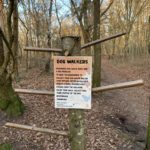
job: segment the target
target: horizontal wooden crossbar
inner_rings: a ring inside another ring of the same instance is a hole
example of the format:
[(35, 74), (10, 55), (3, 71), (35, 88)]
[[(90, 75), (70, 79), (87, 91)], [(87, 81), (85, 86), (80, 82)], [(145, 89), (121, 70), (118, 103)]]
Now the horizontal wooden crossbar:
[(44, 128), (40, 128), (33, 126), (24, 125), (13, 123), (6, 123), (5, 126), (8, 127), (18, 128), (27, 130), (36, 131), (40, 132), (53, 134), (57, 135), (68, 136), (69, 135), (68, 132), (64, 131), (52, 130), (53, 129)]
[(52, 48), (46, 48), (32, 47), (25, 47), (24, 50), (27, 51), (31, 51), (44, 52), (60, 52), (58, 53), (62, 52), (62, 49)]
[(14, 90), (18, 93), (27, 94), (31, 94), (44, 95), (54, 95), (54, 92), (52, 91), (40, 90), (26, 89), (16, 89)]
[(100, 87), (93, 88), (92, 91), (95, 92), (101, 92), (113, 90), (120, 89), (129, 88), (138, 86), (142, 86), (144, 83), (142, 79), (140, 80), (132, 81), (121, 83), (114, 84)]
[[(104, 86), (93, 88), (92, 87), (92, 92), (101, 92), (113, 90), (127, 88), (133, 87), (140, 86), (144, 84), (143, 80), (135, 80), (137, 81), (132, 81), (128, 82), (120, 83), (110, 85)], [(18, 93), (26, 94), (30, 94), (45, 95), (54, 95), (54, 91), (39, 90), (27, 89), (16, 89), (14, 90)]]

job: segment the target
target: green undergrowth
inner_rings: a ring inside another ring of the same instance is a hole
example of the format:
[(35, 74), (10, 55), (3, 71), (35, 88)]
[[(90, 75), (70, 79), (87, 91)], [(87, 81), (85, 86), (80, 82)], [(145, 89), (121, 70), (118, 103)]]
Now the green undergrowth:
[(10, 144), (0, 144), (0, 150), (14, 150), (12, 145)]

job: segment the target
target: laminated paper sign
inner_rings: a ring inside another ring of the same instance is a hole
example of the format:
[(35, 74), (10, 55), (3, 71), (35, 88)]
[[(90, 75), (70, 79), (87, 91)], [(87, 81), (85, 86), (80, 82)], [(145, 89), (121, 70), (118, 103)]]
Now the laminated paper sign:
[(55, 108), (62, 108), (81, 109), (91, 109), (91, 84), (92, 64), (92, 57), (76, 56), (64, 57), (66, 56), (58, 56), (54, 57), (54, 75), (55, 95)]

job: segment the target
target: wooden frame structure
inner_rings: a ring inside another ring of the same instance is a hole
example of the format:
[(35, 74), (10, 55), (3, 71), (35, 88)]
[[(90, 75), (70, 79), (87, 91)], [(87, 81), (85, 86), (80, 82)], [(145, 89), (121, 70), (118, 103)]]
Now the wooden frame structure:
[[(83, 122), (83, 117), (84, 115), (83, 110), (70, 110), (69, 117), (70, 118), (74, 118), (75, 121), (71, 122), (70, 120), (70, 132), (62, 131), (60, 131), (44, 128), (40, 128), (33, 126), (22, 125), (13, 123), (6, 123), (5, 126), (8, 127), (12, 127), (17, 128), (24, 129), (28, 130), (41, 132), (54, 134), (64, 136), (71, 136), (68, 138), (71, 138), (71, 147), (76, 147), (75, 149), (73, 148), (71, 149), (74, 150), (84, 150), (85, 145), (84, 128)], [(135, 80), (137, 81), (132, 81), (123, 83), (119, 83), (106, 86), (98, 87), (92, 89), (92, 92), (101, 92), (113, 90), (126, 88), (140, 86), (144, 84), (143, 80)], [(73, 53), (73, 57), (74, 56), (79, 53), (79, 50), (86, 48), (90, 46), (104, 42), (124, 35), (127, 33), (120, 33), (115, 35), (114, 35), (107, 38), (101, 39), (91, 42), (87, 43), (80, 47), (80, 42), (78, 43), (74, 49), (75, 50), (77, 50), (77, 53)], [(52, 96), (54, 95), (54, 91), (46, 91), (27, 89), (15, 89), (16, 92), (23, 94), (30, 94), (47, 95)], [(44, 48), (41, 48), (27, 47), (23, 49), (27, 52), (27, 69), (28, 67), (28, 51), (48, 52), (56, 52), (64, 54), (62, 49)], [(76, 39), (77, 41), (76, 37), (69, 37), (75, 40)], [(82, 130), (83, 134), (80, 134), (81, 128)], [(71, 132), (74, 130), (73, 135)], [(78, 127), (76, 125), (76, 123), (78, 123)], [(79, 128), (78, 129), (74, 129), (77, 128)], [(82, 143), (83, 141), (83, 145)]]
[[(30, 51), (39, 52), (49, 52), (62, 53), (62, 49), (56, 48), (46, 48), (32, 47), (24, 47), (24, 51), (26, 51), (26, 71), (28, 71), (28, 67), (29, 65), (28, 61), (29, 57), (28, 53), (29, 51), (32, 52)], [(122, 36), (126, 35), (126, 32), (122, 32), (124, 33), (119, 33), (108, 37), (96, 40), (85, 44), (81, 46), (81, 50), (87, 48), (87, 47), (102, 43), (103, 42), (111, 40)]]
[[(143, 80), (135, 80), (137, 81), (132, 81), (121, 83), (114, 84), (106, 86), (99, 87), (95, 88), (92, 89), (92, 92), (104, 92), (112, 90), (122, 89), (125, 88), (129, 88), (133, 87), (142, 86), (144, 84)], [(65, 131), (51, 130), (53, 129), (44, 128), (40, 128), (33, 126), (23, 125), (14, 123), (10, 123), (8, 122), (4, 125), (7, 127), (17, 128), (27, 130), (40, 132), (52, 134), (64, 136), (69, 136), (69, 132)], [(31, 94), (42, 95), (53, 96), (54, 94), (54, 92), (52, 91), (34, 90), (30, 89), (15, 89), (16, 92), (22, 94)]]

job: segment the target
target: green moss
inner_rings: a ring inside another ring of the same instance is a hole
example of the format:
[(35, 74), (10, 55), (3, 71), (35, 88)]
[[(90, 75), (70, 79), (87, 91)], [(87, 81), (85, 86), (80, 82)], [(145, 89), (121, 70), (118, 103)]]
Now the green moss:
[(8, 106), (9, 105), (9, 101), (6, 100), (2, 98), (0, 98), (0, 108), (1, 110), (5, 110)]
[(6, 110), (7, 115), (10, 116), (14, 117), (22, 115), (24, 111), (24, 106), (19, 97), (15, 97), (11, 99), (11, 101)]
[(15, 117), (23, 114), (24, 110), (25, 109), (23, 104), (20, 98), (17, 93), (13, 90), (12, 85), (11, 78), (6, 81), (7, 82), (2, 82), (2, 78), (1, 80), (2, 76), (0, 79), (1, 83), (0, 81), (1, 85), (0, 83), (0, 109), (4, 111), (8, 116)]
[(13, 146), (10, 144), (1, 144), (0, 146), (0, 150), (13, 150)]

